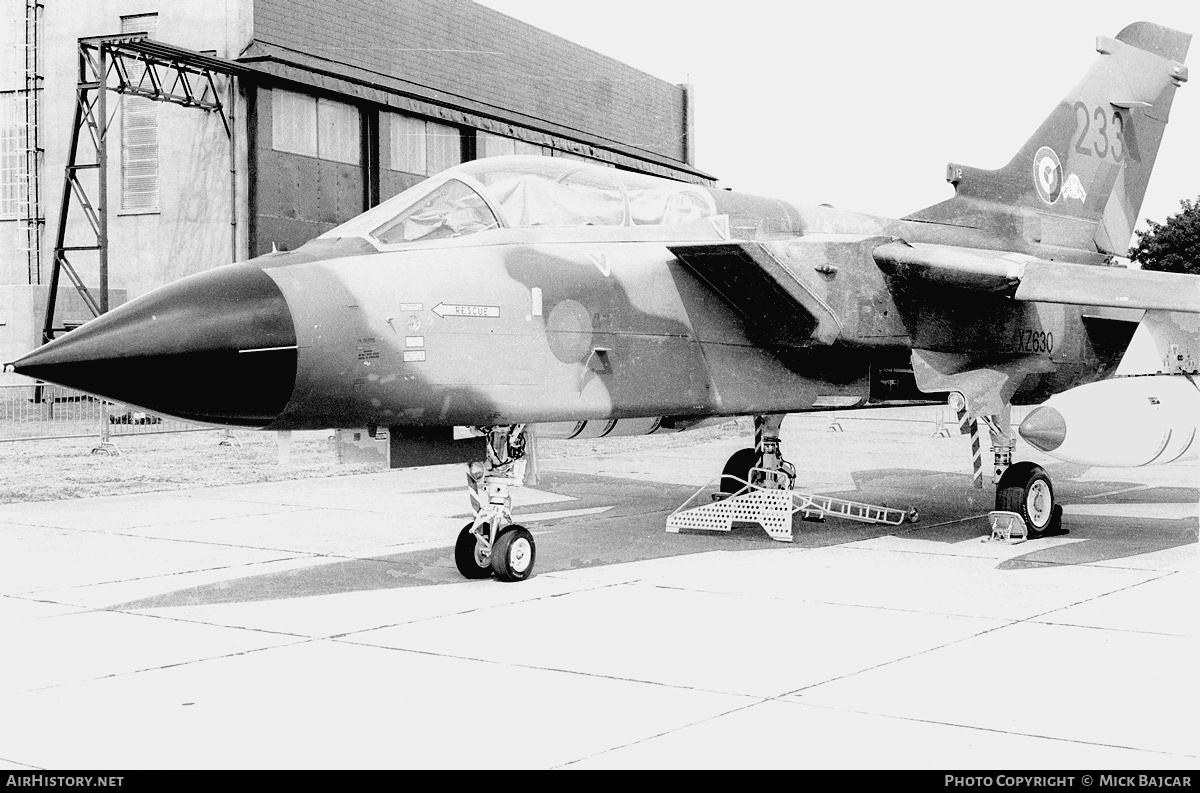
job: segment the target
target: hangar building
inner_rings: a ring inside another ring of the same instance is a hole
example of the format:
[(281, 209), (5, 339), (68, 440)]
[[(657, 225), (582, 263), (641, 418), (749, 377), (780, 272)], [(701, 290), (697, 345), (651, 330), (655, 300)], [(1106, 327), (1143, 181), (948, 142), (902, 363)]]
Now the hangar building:
[[(11, 361), (40, 342), (45, 327), (61, 332), (90, 318), (102, 287), (110, 306), (193, 272), (277, 249), (292, 249), (423, 178), (465, 160), (518, 152), (586, 159), (614, 167), (708, 184), (713, 180), (694, 166), (694, 114), (691, 88), (666, 82), (468, 0), (170, 0), (0, 0), (0, 234), (0, 361)], [(54, 274), (59, 276), (50, 323), (43, 319)], [(101, 68), (109, 91), (97, 88)]]

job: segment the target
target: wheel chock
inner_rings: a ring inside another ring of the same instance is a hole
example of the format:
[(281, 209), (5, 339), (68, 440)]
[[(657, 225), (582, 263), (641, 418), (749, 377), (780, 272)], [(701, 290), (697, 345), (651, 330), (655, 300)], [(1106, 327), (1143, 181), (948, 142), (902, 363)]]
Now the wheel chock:
[(983, 539), (982, 542), (1001, 542), (1007, 544), (1020, 544), (1028, 539), (1027, 527), (1023, 518), (1016, 512), (998, 510), (989, 512), (990, 536)]

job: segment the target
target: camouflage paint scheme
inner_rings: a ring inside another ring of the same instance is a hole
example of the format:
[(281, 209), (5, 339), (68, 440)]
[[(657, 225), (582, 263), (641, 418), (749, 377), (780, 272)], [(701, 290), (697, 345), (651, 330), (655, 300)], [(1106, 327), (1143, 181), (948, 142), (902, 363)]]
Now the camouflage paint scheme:
[[(1200, 286), (1189, 276), (1127, 271), (1101, 266), (1126, 248), (1151, 173), (1191, 37), (1150, 23), (1136, 23), (1097, 45), (1102, 57), (1005, 167), (993, 172), (950, 164), (955, 197), (902, 219), (887, 219), (682, 184), (677, 190), (706, 193), (710, 207), (685, 222), (633, 225), (628, 206), (623, 225), (523, 226), (509, 222), (451, 238), (382, 243), (354, 220), (295, 251), (271, 254), (193, 277), (219, 279), (223, 270), (258, 269), (276, 285), (270, 328), (256, 344), (204, 338), (196, 349), (246, 353), (281, 382), (293, 377), (286, 399), (269, 400), (244, 416), (219, 414), (208, 419), (279, 429), (376, 426), (393, 428), (593, 421), (634, 420), (632, 430), (649, 431), (709, 416), (754, 415), (942, 398), (946, 391), (961, 391), (976, 415), (1000, 414), (1008, 403), (1029, 403), (1112, 372), (1145, 310), (1200, 311)], [(151, 398), (95, 368), (81, 378), (85, 366), (123, 358), (121, 325), (142, 310), (139, 338), (177, 336), (185, 322), (163, 329), (153, 306), (174, 305), (187, 279), (114, 311), (17, 361), (16, 370), (179, 415), (178, 395), (163, 386)], [(539, 158), (497, 158), (465, 164), (412, 189), (426, 192), (457, 178), (477, 189), (491, 167), (518, 173)], [(281, 330), (280, 296), (295, 333)], [(571, 172), (588, 174), (590, 166), (569, 162)], [(197, 377), (186, 389), (213, 389)]]

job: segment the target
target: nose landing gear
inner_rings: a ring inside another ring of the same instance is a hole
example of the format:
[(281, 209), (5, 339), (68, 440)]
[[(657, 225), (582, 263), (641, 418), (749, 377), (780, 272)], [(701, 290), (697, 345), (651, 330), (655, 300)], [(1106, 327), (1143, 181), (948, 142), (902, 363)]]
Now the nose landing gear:
[(523, 484), (527, 465), (526, 450), (526, 425), (485, 428), (487, 460), (469, 464), (467, 473), (468, 489), (475, 518), (463, 528), (457, 539), (454, 554), (456, 567), (465, 578), (478, 580), (494, 575), (500, 581), (520, 581), (532, 576), (537, 549), (532, 534), (526, 528), (512, 523), (512, 490)]

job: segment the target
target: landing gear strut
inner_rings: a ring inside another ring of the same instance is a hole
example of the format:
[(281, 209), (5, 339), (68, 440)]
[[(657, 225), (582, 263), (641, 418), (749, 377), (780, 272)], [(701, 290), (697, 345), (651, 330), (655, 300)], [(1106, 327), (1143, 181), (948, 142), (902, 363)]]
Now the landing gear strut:
[(796, 468), (782, 457), (780, 438), (780, 431), (784, 416), (779, 414), (755, 415), (755, 447), (738, 450), (728, 460), (723, 471), (720, 486), (721, 493), (732, 494), (744, 489), (748, 485), (770, 489), (789, 489), (795, 484)]
[(522, 581), (532, 574), (536, 557), (536, 547), (532, 534), (523, 527), (512, 523), (512, 490), (523, 483), (528, 461), (526, 457), (526, 425), (483, 428), (487, 438), (485, 461), (470, 464), (467, 471), (468, 489), (475, 517), (459, 534), (455, 548), (455, 562), (460, 574), (469, 579), (482, 579), (494, 575), (501, 581)]
[(711, 494), (712, 503), (699, 503), (700, 497), (713, 483), (704, 486), (668, 517), (666, 531), (673, 534), (682, 531), (730, 531), (735, 523), (755, 523), (761, 526), (773, 540), (793, 542), (793, 516), (798, 512), (804, 520), (823, 522), (828, 515), (866, 523), (894, 525), (917, 521), (919, 517), (915, 509), (902, 510), (795, 491), (796, 468), (783, 458), (780, 447), (780, 429), (784, 416), (776, 414), (755, 416), (755, 448), (739, 450), (730, 457), (719, 480), (718, 492)]
[(1031, 462), (1011, 462), (1016, 441), (1011, 422), (1011, 406), (1005, 404), (1001, 414), (975, 416), (970, 412), (966, 397), (961, 393), (955, 392), (949, 396), (949, 406), (957, 411), (962, 434), (969, 434), (972, 439), (974, 484), (978, 488), (982, 488), (982, 453), (980, 423), (988, 428), (993, 456), (993, 481), (996, 485), (995, 511), (1019, 514), (1025, 525), (1027, 538), (1066, 533), (1061, 527), (1062, 507), (1056, 503), (1050, 478), (1044, 469)]

